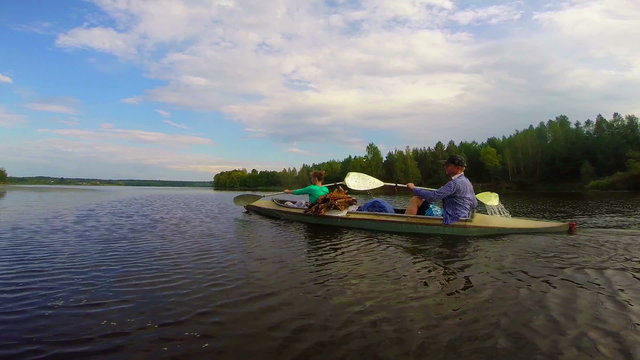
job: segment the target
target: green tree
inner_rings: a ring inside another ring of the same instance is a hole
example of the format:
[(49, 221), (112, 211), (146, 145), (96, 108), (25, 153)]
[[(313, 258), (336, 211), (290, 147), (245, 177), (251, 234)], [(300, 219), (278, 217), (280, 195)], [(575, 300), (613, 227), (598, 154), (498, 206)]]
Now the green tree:
[(467, 161), (467, 169), (465, 170), (465, 174), (474, 181), (482, 181), (482, 174), (484, 170), (484, 165), (481, 159), (481, 148), (477, 142), (475, 141), (469, 143), (465, 142), (461, 142), (458, 147), (460, 153)]
[(421, 148), (419, 149), (413, 149), (412, 155), (417, 164), (421, 179), (422, 179), (423, 183), (429, 178), (430, 172), (431, 156), (429, 149)]
[(438, 187), (448, 181), (447, 177), (443, 170), (443, 162), (447, 159), (448, 155), (445, 150), (444, 144), (442, 142), (438, 141), (435, 145), (432, 152), (427, 179), (424, 179), (424, 183), (427, 185), (431, 185), (434, 187)]
[(587, 184), (595, 179), (596, 177), (595, 169), (594, 168), (588, 160), (584, 160), (580, 169), (580, 179), (583, 184)]
[(303, 164), (299, 171), (297, 176), (296, 178), (296, 182), (295, 187), (305, 187), (311, 184), (311, 173), (312, 171), (310, 166), (305, 164)]
[(389, 179), (394, 183), (403, 184), (410, 182), (416, 183), (420, 183), (421, 177), (417, 162), (413, 159), (412, 151), (407, 147), (404, 151), (395, 149), (393, 152), (388, 153), (384, 164), (386, 172), (390, 175)]
[(245, 181), (247, 174), (246, 169), (237, 169), (229, 171), (222, 172), (215, 175), (213, 179), (213, 184), (214, 188), (232, 188), (238, 189), (246, 186)]
[(628, 158), (627, 163), (627, 170), (630, 172), (635, 172), (640, 173), (640, 149), (637, 151), (632, 151), (627, 154)]
[(293, 183), (294, 185), (297, 173), (297, 172), (296, 168), (284, 168), (278, 175), (278, 185), (285, 188), (290, 187)]
[(553, 119), (515, 132), (509, 136), (491, 137), (484, 142), (448, 142), (446, 146), (439, 140), (434, 146), (392, 151), (383, 159), (379, 148), (373, 143), (369, 143), (363, 156), (350, 155), (341, 161), (333, 160), (310, 166), (303, 164), (299, 171), (294, 168), (284, 169), (279, 172), (238, 169), (214, 175), (214, 187), (219, 188), (265, 187), (282, 186), (291, 188), (308, 185), (311, 169), (318, 169), (327, 171), (326, 183), (342, 181), (349, 171), (364, 172), (384, 181), (400, 183), (413, 182), (428, 186), (439, 186), (448, 180), (442, 170), (442, 162), (451, 154), (463, 155), (468, 161), (467, 175), (475, 181), (504, 181), (525, 185), (562, 182), (584, 183), (595, 178), (603, 179), (591, 181), (589, 187), (598, 188), (633, 189), (640, 169), (640, 125), (636, 116), (614, 113), (610, 121), (599, 114), (594, 120), (570, 122), (567, 116), (560, 115)]
[(623, 134), (623, 138), (627, 144), (630, 148), (640, 150), (640, 124), (638, 118), (634, 115), (627, 115), (625, 118), (626, 122), (625, 122)]
[(373, 143), (369, 143), (366, 148), (366, 154), (365, 159), (367, 171), (368, 174), (376, 178), (381, 178), (383, 175), (383, 158), (381, 153), (378, 147)]
[(397, 149), (392, 152), (388, 152), (386, 156), (383, 164), (385, 171), (385, 180), (391, 180), (392, 182), (399, 183), (400, 181), (402, 170), (402, 166), (401, 155)]
[(318, 165), (312, 167), (314, 168), (326, 171), (324, 184), (333, 183), (342, 181), (345, 177), (341, 177), (341, 162), (335, 160), (331, 160)]
[(447, 145), (446, 149), (445, 150), (448, 155), (460, 155), (459, 152), (460, 152), (458, 147), (453, 140), (450, 140)]
[(502, 167), (502, 163), (501, 156), (497, 154), (497, 150), (490, 146), (486, 146), (481, 149), (480, 156), (481, 160), (486, 168), (490, 172), (491, 180), (494, 181), (498, 180), (499, 178)]
[(353, 158), (350, 154), (347, 158), (343, 159), (340, 165), (340, 172), (339, 176), (342, 180), (343, 179), (345, 178), (347, 173), (351, 171), (352, 167)]
[(7, 183), (8, 176), (6, 170), (4, 168), (0, 168), (0, 184), (4, 184)]
[(421, 181), (421, 175), (419, 170), (418, 165), (413, 156), (412, 152), (408, 146), (405, 148), (404, 164), (403, 168), (404, 168), (403, 180), (402, 183), (409, 183), (407, 182), (420, 183)]

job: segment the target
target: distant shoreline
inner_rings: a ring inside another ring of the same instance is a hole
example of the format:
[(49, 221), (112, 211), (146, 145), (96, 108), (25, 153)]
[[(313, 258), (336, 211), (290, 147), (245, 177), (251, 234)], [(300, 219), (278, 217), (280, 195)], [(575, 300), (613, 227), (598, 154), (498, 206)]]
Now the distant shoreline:
[(126, 179), (110, 180), (100, 179), (78, 178), (63, 178), (42, 176), (28, 177), (14, 177), (8, 176), (6, 185), (73, 185), (96, 186), (148, 186), (171, 187), (212, 187), (212, 181), (189, 181), (167, 180), (138, 180)]

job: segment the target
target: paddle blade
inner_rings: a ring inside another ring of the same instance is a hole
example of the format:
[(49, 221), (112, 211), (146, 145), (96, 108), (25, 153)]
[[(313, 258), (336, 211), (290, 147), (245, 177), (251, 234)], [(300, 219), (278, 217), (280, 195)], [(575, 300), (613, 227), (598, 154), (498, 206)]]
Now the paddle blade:
[(373, 177), (366, 174), (355, 172), (349, 172), (346, 176), (344, 182), (350, 189), (363, 191), (365, 190), (369, 190), (381, 187), (385, 185), (383, 182)]
[(235, 205), (240, 206), (245, 206), (254, 202), (262, 198), (263, 196), (255, 194), (244, 194), (234, 197), (233, 201)]
[(477, 200), (487, 205), (494, 206), (498, 205), (500, 203), (498, 194), (493, 192), (483, 192), (476, 195)]

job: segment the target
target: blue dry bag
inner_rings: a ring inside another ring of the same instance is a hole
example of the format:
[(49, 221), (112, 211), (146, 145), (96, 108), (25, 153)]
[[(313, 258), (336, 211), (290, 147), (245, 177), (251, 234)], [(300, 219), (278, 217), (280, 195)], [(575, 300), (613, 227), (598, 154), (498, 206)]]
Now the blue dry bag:
[(395, 213), (393, 206), (386, 201), (378, 198), (374, 198), (360, 206), (359, 211), (369, 212), (388, 213)]

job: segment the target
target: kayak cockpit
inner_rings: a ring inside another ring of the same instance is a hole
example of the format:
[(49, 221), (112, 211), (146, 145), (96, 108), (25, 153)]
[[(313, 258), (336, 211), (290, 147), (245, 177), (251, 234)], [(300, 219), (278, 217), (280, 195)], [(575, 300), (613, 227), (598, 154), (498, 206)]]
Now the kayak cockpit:
[[(356, 206), (352, 206), (346, 211), (334, 211), (329, 213), (328, 215), (335, 215), (339, 213), (344, 214), (350, 213), (369, 214), (374, 214), (390, 216), (396, 216), (416, 218), (429, 219), (434, 219), (440, 221), (444, 220), (442, 216), (413, 215), (405, 215), (405, 209), (401, 208), (393, 208), (394, 213), (384, 212), (375, 212), (360, 210), (360, 207)], [(291, 200), (272, 198), (273, 203), (283, 208), (301, 210), (303, 211), (307, 208), (296, 206)], [(459, 221), (470, 221), (472, 218), (464, 218)]]

